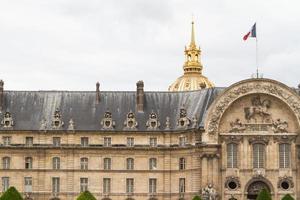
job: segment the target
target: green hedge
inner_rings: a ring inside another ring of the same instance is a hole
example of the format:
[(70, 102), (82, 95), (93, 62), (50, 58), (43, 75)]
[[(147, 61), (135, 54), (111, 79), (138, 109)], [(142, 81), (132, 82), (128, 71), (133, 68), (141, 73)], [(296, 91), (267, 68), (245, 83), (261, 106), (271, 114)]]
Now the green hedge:
[(283, 200), (294, 200), (294, 199), (290, 194), (286, 194), (282, 199)]
[(202, 200), (199, 196), (195, 196), (192, 200)]
[(78, 196), (76, 200), (97, 200), (89, 191), (85, 191), (83, 192)]
[(22, 196), (21, 195), (17, 190), (15, 187), (11, 187), (5, 191), (0, 198), (0, 200), (23, 200)]
[(264, 188), (260, 191), (260, 192), (256, 200), (272, 200), (271, 197), (270, 193)]

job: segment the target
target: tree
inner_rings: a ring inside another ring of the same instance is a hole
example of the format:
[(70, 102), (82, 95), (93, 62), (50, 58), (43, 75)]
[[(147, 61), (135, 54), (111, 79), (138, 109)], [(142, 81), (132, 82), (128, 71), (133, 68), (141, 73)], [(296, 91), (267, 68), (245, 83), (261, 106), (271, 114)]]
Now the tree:
[(294, 199), (290, 194), (286, 194), (282, 199), (283, 200), (294, 200)]
[(256, 200), (272, 200), (271, 197), (270, 193), (264, 188), (260, 191), (260, 192)]
[(21, 195), (17, 190), (15, 187), (11, 187), (5, 191), (0, 198), (0, 200), (23, 200), (22, 196)]
[(195, 196), (192, 200), (202, 200), (199, 196)]
[(78, 196), (76, 200), (97, 200), (89, 191), (85, 191), (83, 192)]

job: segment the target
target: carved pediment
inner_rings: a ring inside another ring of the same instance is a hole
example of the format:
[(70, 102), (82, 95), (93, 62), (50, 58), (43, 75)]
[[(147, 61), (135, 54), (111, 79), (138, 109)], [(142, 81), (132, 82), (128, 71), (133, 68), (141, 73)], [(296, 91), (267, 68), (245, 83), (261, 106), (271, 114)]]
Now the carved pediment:
[(190, 126), (191, 122), (191, 120), (187, 117), (187, 113), (186, 109), (182, 107), (180, 110), (179, 120), (178, 118), (177, 123), (177, 127), (180, 128), (188, 128)]
[(112, 117), (112, 113), (111, 112), (107, 110), (104, 114), (104, 118), (102, 119), (100, 123), (102, 127), (103, 130), (113, 130), (115, 126), (115, 122)]
[(147, 122), (146, 123), (147, 130), (155, 130), (159, 129), (160, 125), (160, 123), (158, 119), (157, 114), (152, 111), (149, 116), (149, 118)]
[(59, 129), (63, 127), (64, 123), (62, 120), (62, 116), (59, 109), (57, 108), (54, 113), (53, 115), (52, 122), (52, 128), (55, 129)]
[(137, 130), (138, 123), (135, 117), (135, 114), (131, 111), (127, 114), (126, 119), (124, 122), (124, 130)]
[(11, 113), (7, 111), (7, 112), (4, 113), (4, 116), (1, 122), (1, 124), (3, 127), (4, 128), (12, 128), (14, 125), (14, 123)]

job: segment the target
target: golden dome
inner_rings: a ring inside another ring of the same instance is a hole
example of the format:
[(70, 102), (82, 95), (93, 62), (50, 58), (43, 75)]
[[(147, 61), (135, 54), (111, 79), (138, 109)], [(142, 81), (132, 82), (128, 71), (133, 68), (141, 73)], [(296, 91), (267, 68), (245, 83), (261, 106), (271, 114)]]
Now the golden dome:
[(191, 42), (190, 43), (188, 47), (189, 48), (185, 47), (185, 55), (186, 59), (183, 67), (184, 71), (184, 75), (178, 78), (173, 84), (169, 86), (169, 91), (182, 91), (199, 90), (201, 89), (214, 87), (214, 84), (208, 80), (208, 78), (202, 75), (202, 72), (203, 66), (200, 60), (201, 52), (200, 48), (197, 48), (195, 41), (194, 26), (194, 22), (192, 22)]

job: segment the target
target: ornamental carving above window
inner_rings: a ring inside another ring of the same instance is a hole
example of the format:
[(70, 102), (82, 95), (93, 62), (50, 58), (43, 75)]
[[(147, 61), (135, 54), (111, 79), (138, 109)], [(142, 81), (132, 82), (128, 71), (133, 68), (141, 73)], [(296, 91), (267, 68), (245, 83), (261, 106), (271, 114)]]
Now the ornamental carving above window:
[(102, 127), (102, 129), (107, 130), (113, 130), (115, 126), (115, 122), (112, 118), (112, 113), (108, 111), (107, 110), (104, 114), (104, 118), (102, 119), (100, 123)]
[(3, 127), (4, 128), (12, 128), (14, 126), (14, 122), (12, 116), (10, 112), (5, 112), (3, 119), (1, 122), (1, 124)]
[(124, 122), (124, 130), (136, 130), (138, 125), (138, 123), (135, 117), (135, 114), (131, 111), (127, 114), (126, 119)]
[(147, 122), (146, 121), (147, 130), (155, 130), (159, 129), (160, 125), (160, 123), (158, 119), (157, 114), (153, 112), (151, 112), (149, 116), (149, 118)]
[(62, 127), (63, 127), (64, 123), (62, 120), (62, 117), (59, 109), (56, 109), (53, 116), (52, 121), (52, 128), (54, 129), (58, 129)]
[(191, 121), (187, 116), (187, 112), (185, 108), (181, 108), (180, 111), (179, 119), (178, 119), (177, 123), (177, 127), (180, 128), (187, 128), (189, 125), (190, 127)]

